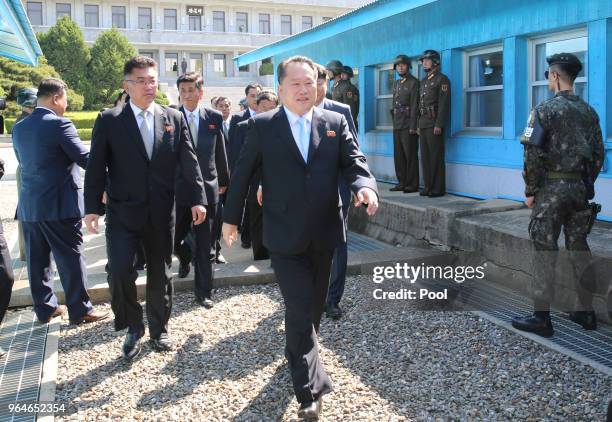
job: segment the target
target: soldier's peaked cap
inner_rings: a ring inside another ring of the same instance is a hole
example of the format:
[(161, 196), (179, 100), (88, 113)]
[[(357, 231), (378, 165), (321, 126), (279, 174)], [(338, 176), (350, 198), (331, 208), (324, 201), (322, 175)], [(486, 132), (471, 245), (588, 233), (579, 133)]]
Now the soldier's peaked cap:
[(574, 54), (570, 53), (557, 53), (546, 58), (547, 62), (549, 66), (558, 65), (566, 72), (571, 76), (575, 77), (579, 74), (582, 69), (582, 64), (578, 58)]

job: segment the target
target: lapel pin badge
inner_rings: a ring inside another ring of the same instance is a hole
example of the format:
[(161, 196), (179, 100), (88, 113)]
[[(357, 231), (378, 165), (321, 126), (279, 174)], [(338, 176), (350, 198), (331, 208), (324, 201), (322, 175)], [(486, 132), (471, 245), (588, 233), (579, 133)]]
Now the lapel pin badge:
[(169, 125), (165, 125), (165, 132), (168, 132), (169, 133), (173, 131), (174, 130), (173, 126)]
[(336, 136), (336, 132), (332, 130), (328, 130), (327, 132), (327, 136), (330, 137), (334, 137)]
[(217, 127), (216, 125), (212, 124), (211, 123), (208, 127), (210, 128), (208, 129), (216, 129)]

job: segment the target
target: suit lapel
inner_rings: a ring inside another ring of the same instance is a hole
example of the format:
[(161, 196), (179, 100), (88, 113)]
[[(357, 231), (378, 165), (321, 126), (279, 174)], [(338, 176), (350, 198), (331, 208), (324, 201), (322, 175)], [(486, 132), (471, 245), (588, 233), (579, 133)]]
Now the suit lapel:
[(207, 122), (208, 116), (206, 110), (202, 105), (200, 108), (200, 119), (198, 129), (198, 141), (197, 150), (199, 151), (202, 147), (202, 145), (201, 145), (204, 141), (206, 137), (206, 133), (208, 121)]
[(316, 106), (313, 110), (310, 141), (308, 153), (308, 163), (310, 163), (314, 157), (319, 147), (321, 141), (326, 134), (324, 133), (326, 125), (326, 122), (323, 115)]
[(306, 164), (299, 149), (293, 136), (289, 122), (288, 117), (285, 112), (284, 107), (281, 107), (279, 111), (275, 114), (275, 118), (277, 122), (277, 126), (278, 130), (276, 132), (281, 138), (283, 142), (282, 142), (291, 152), (294, 156), (301, 164), (305, 166)]
[(138, 127), (136, 118), (131, 107), (129, 103), (125, 103), (123, 110), (119, 116), (122, 121), (128, 132), (129, 137), (132, 141), (136, 143), (138, 149), (146, 160), (149, 161), (149, 160), (140, 131)]
[(154, 144), (154, 148), (152, 156), (152, 159), (155, 158), (157, 152), (162, 142), (165, 129), (166, 114), (163, 108), (157, 104), (155, 104), (154, 109)]

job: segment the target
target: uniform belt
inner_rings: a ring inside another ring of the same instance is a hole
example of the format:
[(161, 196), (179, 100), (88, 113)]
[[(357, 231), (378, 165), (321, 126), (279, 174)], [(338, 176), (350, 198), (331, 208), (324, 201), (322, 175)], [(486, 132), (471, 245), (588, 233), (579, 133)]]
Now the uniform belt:
[(579, 172), (564, 172), (550, 171), (545, 175), (549, 179), (574, 179), (581, 180), (583, 175)]

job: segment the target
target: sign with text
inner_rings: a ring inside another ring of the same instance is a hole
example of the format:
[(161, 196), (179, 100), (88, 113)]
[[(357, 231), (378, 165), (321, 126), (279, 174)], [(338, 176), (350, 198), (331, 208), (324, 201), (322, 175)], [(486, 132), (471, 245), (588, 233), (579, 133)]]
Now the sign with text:
[(203, 7), (201, 6), (192, 6), (188, 5), (187, 7), (186, 5), (187, 15), (190, 16), (203, 16)]

